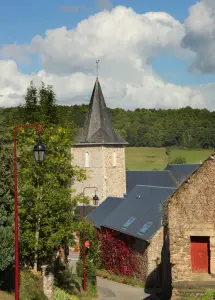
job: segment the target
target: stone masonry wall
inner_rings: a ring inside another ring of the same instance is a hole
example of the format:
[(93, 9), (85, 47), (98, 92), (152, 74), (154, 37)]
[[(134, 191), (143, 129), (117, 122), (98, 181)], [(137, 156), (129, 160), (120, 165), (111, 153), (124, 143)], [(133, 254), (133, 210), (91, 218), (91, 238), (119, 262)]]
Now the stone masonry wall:
[[(108, 146), (104, 148), (104, 156), (105, 178), (105, 191), (106, 197), (111, 196), (119, 197), (123, 197), (126, 192), (126, 185), (125, 160), (125, 156), (124, 147), (115, 146), (117, 147), (110, 146)], [(115, 152), (116, 158), (116, 166), (113, 166), (113, 158)]]
[(188, 182), (184, 183), (168, 202), (168, 220), (170, 249), (170, 262), (172, 265), (172, 281), (174, 287), (174, 282), (181, 281), (192, 280), (193, 276), (191, 263), (190, 250), (190, 236), (210, 236), (210, 255), (211, 259), (210, 264), (210, 269), (211, 273), (215, 273), (215, 160), (207, 160), (190, 178)]
[[(99, 203), (103, 201), (109, 196), (123, 197), (123, 195), (126, 191), (125, 164), (124, 147), (118, 146), (98, 146), (88, 147), (83, 146), (79, 147), (72, 147), (73, 164), (87, 170), (88, 179), (82, 182), (76, 182), (74, 186), (77, 193), (82, 193), (85, 186), (94, 186), (98, 188), (98, 192), (97, 193), (100, 200)], [(87, 151), (89, 154), (89, 167), (85, 169), (85, 154)], [(92, 198), (94, 195), (94, 190), (88, 189), (84, 192)], [(113, 166), (113, 155), (114, 151), (116, 154), (116, 167)]]
[[(88, 179), (82, 182), (75, 182), (74, 187), (75, 188), (77, 193), (83, 193), (83, 189), (88, 186), (94, 186), (98, 189), (97, 193), (100, 200), (100, 204), (105, 198), (106, 194), (105, 190), (104, 169), (104, 151), (103, 147), (98, 146), (96, 147), (72, 147), (72, 151), (73, 159), (72, 163), (82, 168), (87, 170), (87, 173)], [(91, 198), (91, 200), (94, 195), (94, 190), (92, 189), (86, 189), (85, 194)], [(88, 152), (89, 154), (89, 167), (85, 169), (85, 153)], [(91, 205), (93, 204), (92, 202)]]
[(155, 287), (160, 285), (161, 283), (161, 279), (160, 274), (161, 276), (158, 265), (159, 266), (161, 262), (161, 256), (163, 244), (163, 227), (161, 227), (152, 238), (149, 245), (147, 242), (140, 240), (136, 240), (136, 243), (134, 249), (134, 254), (139, 267), (139, 276), (138, 275), (136, 276), (146, 281), (147, 285), (151, 287)]

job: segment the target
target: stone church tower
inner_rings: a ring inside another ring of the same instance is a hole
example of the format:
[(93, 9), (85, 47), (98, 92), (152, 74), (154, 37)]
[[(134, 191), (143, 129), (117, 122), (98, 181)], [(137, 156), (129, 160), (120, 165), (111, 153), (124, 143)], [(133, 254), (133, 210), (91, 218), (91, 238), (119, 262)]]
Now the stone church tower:
[[(114, 131), (110, 117), (105, 102), (98, 78), (97, 78), (95, 83), (90, 102), (87, 116), (85, 120), (84, 125), (76, 139), (76, 143), (72, 146), (73, 164), (81, 167), (87, 170), (88, 179), (82, 182), (76, 182), (74, 187), (78, 193), (82, 193), (85, 187), (94, 186), (98, 189), (97, 194), (99, 198), (99, 204), (109, 196), (122, 197), (126, 192), (125, 156), (124, 147), (127, 143)], [(85, 194), (91, 197), (95, 194), (93, 189), (86, 189)]]

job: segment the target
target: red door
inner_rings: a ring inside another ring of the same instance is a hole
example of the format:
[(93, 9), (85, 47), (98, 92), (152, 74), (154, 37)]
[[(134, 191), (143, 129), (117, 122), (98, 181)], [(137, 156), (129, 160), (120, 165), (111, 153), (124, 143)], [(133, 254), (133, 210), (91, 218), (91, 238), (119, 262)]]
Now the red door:
[(191, 237), (191, 254), (192, 272), (195, 273), (208, 273), (209, 271), (209, 237)]

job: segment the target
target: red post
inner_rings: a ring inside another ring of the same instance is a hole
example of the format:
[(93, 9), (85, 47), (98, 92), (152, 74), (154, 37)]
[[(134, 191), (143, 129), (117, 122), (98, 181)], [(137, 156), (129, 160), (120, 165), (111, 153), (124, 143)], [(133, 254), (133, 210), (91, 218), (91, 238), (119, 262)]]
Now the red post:
[(14, 217), (15, 231), (14, 235), (15, 239), (15, 300), (19, 300), (20, 299), (19, 294), (19, 230), (18, 209), (18, 184), (17, 163), (17, 130), (25, 128), (37, 128), (37, 134), (39, 134), (43, 131), (43, 127), (42, 125), (38, 125), (26, 124), (27, 125), (23, 125), (15, 127), (13, 132), (14, 134)]
[[(86, 268), (86, 253), (85, 236), (85, 231), (84, 229), (83, 236), (83, 289), (85, 293), (86, 289), (86, 283), (87, 279)], [(85, 212), (85, 205), (83, 201), (82, 210), (82, 218), (84, 222)], [(85, 190), (88, 189), (93, 189), (97, 191), (97, 188), (95, 187), (85, 187), (83, 191), (83, 195), (85, 195)]]
[[(83, 236), (83, 290), (86, 291), (86, 253), (85, 238), (85, 231), (84, 229)], [(82, 216), (84, 221), (85, 211), (85, 205), (83, 201), (82, 212)]]

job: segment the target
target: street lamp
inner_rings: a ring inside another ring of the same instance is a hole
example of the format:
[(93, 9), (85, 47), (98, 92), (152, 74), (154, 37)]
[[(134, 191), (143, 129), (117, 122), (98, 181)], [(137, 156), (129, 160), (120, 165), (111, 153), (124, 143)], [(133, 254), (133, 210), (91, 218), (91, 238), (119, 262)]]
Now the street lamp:
[(99, 199), (100, 198), (96, 195), (96, 191), (95, 193), (95, 196), (93, 198), (93, 203), (96, 207), (98, 205)]
[[(14, 232), (15, 240), (15, 300), (19, 300), (19, 247), (19, 232), (18, 213), (18, 185), (17, 164), (17, 131), (21, 129), (28, 128), (33, 128), (37, 129), (37, 133), (38, 135), (42, 133), (44, 129), (42, 125), (28, 124), (24, 125), (22, 125), (15, 127), (13, 131), (14, 137), (14, 213), (15, 233)], [(34, 147), (34, 154), (35, 160), (39, 161), (43, 160), (45, 156), (46, 148), (39, 140), (38, 142)]]
[[(83, 232), (83, 290), (86, 291), (86, 253), (85, 236), (85, 229)], [(94, 189), (95, 191), (95, 196), (93, 197), (93, 201), (94, 201), (96, 202), (93, 202), (98, 204), (99, 199), (97, 195), (96, 194), (96, 193), (98, 189), (95, 187), (85, 187), (83, 190), (83, 197), (85, 194), (85, 190), (88, 189)], [(85, 212), (85, 205), (83, 200), (82, 209), (82, 216), (84, 222)]]
[(40, 161), (40, 162), (44, 160), (46, 153), (46, 149), (45, 145), (41, 143), (40, 139), (38, 139), (38, 141), (36, 145), (35, 145), (33, 149), (34, 155), (34, 157), (36, 161)]

